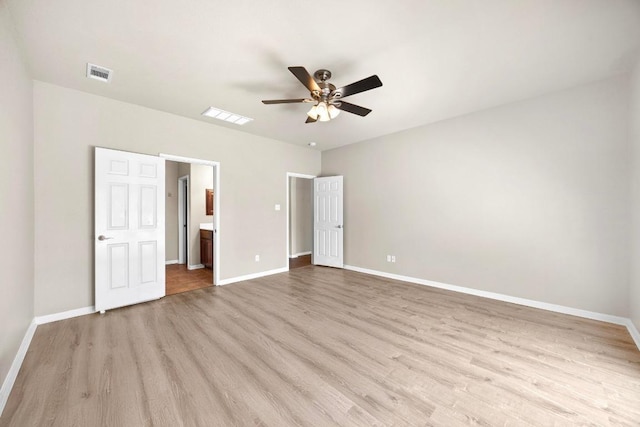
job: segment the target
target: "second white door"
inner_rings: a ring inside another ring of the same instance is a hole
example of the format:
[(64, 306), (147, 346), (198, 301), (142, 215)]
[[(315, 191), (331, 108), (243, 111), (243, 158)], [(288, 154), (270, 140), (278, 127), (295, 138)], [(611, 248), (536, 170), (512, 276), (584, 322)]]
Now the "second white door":
[(339, 176), (314, 178), (314, 239), (313, 264), (341, 268), (343, 267), (343, 177)]

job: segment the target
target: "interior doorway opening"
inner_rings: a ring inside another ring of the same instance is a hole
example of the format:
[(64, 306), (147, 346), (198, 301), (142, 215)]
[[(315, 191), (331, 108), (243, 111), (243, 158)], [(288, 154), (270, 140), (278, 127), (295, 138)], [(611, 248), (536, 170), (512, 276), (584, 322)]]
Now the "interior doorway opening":
[(220, 276), (219, 231), (220, 205), (219, 201), (220, 181), (220, 166), (218, 162), (161, 154), (166, 160), (166, 207), (166, 243), (165, 247), (166, 259), (166, 294), (169, 295), (216, 285)]
[(292, 173), (287, 173), (287, 264), (289, 269), (303, 267), (312, 264), (313, 238), (313, 180), (316, 176)]

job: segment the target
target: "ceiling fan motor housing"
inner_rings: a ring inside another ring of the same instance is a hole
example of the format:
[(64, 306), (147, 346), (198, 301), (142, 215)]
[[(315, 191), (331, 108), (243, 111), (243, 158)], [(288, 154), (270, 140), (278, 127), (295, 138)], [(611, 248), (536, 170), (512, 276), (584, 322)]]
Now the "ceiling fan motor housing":
[(311, 96), (316, 100), (321, 101), (328, 102), (332, 92), (336, 89), (335, 85), (327, 82), (327, 80), (331, 78), (332, 74), (329, 70), (321, 69), (314, 72), (314, 80), (316, 80), (317, 84), (320, 88), (320, 92), (314, 91), (311, 92)]
[(323, 82), (330, 79), (332, 75), (332, 73), (328, 70), (325, 69), (321, 69), (316, 71), (315, 70), (314, 77), (318, 82)]

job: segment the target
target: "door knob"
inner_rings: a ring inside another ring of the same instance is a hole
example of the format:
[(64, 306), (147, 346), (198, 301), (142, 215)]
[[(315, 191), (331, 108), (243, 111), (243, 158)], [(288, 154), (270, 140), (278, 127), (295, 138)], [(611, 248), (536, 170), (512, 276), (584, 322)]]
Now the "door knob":
[(113, 237), (105, 237), (104, 235), (100, 235), (98, 238), (98, 240), (102, 241), (106, 240), (113, 239)]
[(342, 229), (344, 227), (341, 225), (337, 225), (336, 228)]

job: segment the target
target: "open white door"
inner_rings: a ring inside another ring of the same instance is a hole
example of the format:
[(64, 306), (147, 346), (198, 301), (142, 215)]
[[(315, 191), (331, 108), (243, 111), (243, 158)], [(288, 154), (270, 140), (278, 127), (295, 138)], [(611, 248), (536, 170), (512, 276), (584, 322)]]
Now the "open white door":
[(342, 268), (343, 264), (343, 176), (338, 176), (314, 178), (314, 239), (313, 264)]
[(95, 308), (100, 311), (160, 298), (165, 295), (165, 158), (100, 148), (95, 148)]

